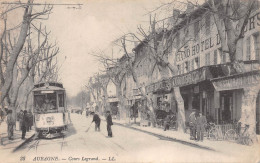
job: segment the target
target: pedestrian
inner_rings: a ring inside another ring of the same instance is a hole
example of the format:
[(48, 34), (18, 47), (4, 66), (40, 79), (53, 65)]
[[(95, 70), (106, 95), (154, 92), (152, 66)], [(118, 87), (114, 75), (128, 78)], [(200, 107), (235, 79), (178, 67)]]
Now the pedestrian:
[(33, 124), (33, 115), (31, 110), (29, 110), (28, 115), (28, 122), (29, 120), (28, 124), (29, 132), (32, 128)]
[(26, 131), (27, 131), (28, 119), (27, 110), (24, 110), (24, 112), (22, 120), (22, 126), (21, 124), (22, 128), (21, 126), (22, 130), (22, 139), (25, 139)]
[(4, 113), (1, 107), (0, 109), (0, 113), (1, 121), (5, 120), (4, 119)]
[(19, 128), (19, 130), (23, 130), (21, 128), (22, 125), (23, 113), (24, 115), (23, 110), (20, 110), (20, 112), (18, 114)]
[(196, 109), (192, 109), (192, 113), (190, 114), (189, 119), (190, 133), (190, 140), (196, 140), (196, 115), (197, 115), (196, 111), (197, 113)]
[(167, 115), (165, 119), (164, 120), (164, 131), (169, 130), (171, 119), (170, 120), (170, 115)]
[(13, 117), (12, 116), (12, 110), (8, 110), (7, 113), (7, 124), (8, 138), (9, 140), (13, 140), (12, 135), (13, 137), (13, 126), (15, 125), (15, 121)]
[(107, 127), (108, 137), (112, 137), (112, 131), (111, 126), (113, 125), (112, 118), (110, 112), (111, 111), (107, 111), (106, 113), (107, 115), (106, 119), (107, 123)]
[(93, 121), (91, 122), (95, 122), (95, 131), (100, 131), (100, 126), (101, 120), (99, 116), (97, 116), (99, 115), (93, 112), (91, 113), (93, 116)]
[(207, 122), (206, 118), (203, 114), (202, 116), (202, 113), (199, 113), (199, 115), (196, 120), (196, 124), (197, 136), (197, 141), (203, 141), (205, 129)]

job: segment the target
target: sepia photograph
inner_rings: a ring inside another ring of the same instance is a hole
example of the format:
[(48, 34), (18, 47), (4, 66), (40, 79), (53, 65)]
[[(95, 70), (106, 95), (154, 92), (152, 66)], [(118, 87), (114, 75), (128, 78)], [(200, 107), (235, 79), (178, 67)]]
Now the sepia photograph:
[(196, 162), (225, 162), (260, 163), (260, 0), (254, 0), (0, 0), (0, 163), (153, 163)]

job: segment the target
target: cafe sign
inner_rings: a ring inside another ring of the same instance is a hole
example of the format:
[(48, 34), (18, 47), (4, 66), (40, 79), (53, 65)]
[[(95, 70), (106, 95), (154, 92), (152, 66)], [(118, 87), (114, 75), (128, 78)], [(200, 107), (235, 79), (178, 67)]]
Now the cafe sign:
[(236, 75), (224, 78), (220, 78), (211, 80), (213, 84), (215, 89), (218, 91), (230, 90), (235, 89), (241, 89), (243, 88), (255, 86), (259, 84), (260, 80), (260, 75), (258, 71), (253, 71), (255, 72), (252, 72)]
[(146, 93), (149, 93), (161, 90), (170, 91), (172, 87), (171, 82), (170, 80), (162, 80), (162, 81), (155, 83), (154, 83), (150, 85), (146, 86)]
[(193, 84), (195, 84), (204, 80), (206, 80), (206, 68), (204, 67), (199, 69), (198, 69), (189, 73), (181, 75), (174, 77), (170, 80), (172, 80), (172, 86), (175, 87), (179, 87), (188, 85)]

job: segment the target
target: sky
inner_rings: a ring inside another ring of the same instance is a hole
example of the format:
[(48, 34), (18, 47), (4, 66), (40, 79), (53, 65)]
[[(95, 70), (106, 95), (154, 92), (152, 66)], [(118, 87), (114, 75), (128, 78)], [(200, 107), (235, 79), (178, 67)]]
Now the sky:
[[(61, 81), (69, 94), (70, 97), (76, 95), (80, 90), (84, 89), (84, 85), (86, 85), (89, 77), (90, 77), (101, 69), (101, 65), (97, 62), (96, 58), (91, 55), (92, 52), (98, 50), (103, 50), (108, 53), (112, 54), (111, 42), (128, 32), (137, 32), (137, 25), (141, 24), (144, 26), (148, 26), (148, 17), (143, 15), (149, 11), (147, 10), (152, 9), (155, 3), (159, 4), (159, 1), (149, 0), (94, 0), (88, 1), (62, 1), (62, 3), (82, 3), (81, 9), (70, 9), (66, 6), (54, 6), (53, 12), (45, 23), (47, 27), (47, 29), (51, 31), (51, 37), (58, 42), (58, 44), (60, 51), (58, 58), (60, 69), (59, 73)], [(52, 3), (61, 3), (60, 1), (52, 1)]]
[[(61, 4), (60, 3), (66, 4), (77, 3), (83, 4), (80, 9), (67, 8), (73, 6), (55, 5), (48, 20), (43, 22), (51, 33), (51, 38), (53, 41), (57, 41), (60, 51), (58, 55), (59, 68), (59, 74), (60, 80), (66, 89), (69, 96), (74, 96), (84, 88), (89, 78), (102, 69), (101, 65), (97, 62), (96, 58), (90, 54), (94, 51), (101, 50), (110, 55), (112, 54), (111, 42), (125, 34), (131, 32), (136, 33), (138, 24), (143, 26), (145, 30), (148, 30), (149, 20), (149, 16), (148, 12), (153, 10), (163, 2), (172, 1), (170, 0), (73, 0), (46, 0), (48, 1), (39, 0), (34, 2)], [(115, 50), (113, 56), (117, 56)]]

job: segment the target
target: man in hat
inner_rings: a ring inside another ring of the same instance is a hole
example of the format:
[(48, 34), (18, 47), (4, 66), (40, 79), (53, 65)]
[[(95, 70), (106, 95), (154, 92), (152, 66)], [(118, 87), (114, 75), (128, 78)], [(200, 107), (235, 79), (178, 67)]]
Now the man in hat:
[(106, 119), (107, 123), (107, 127), (108, 137), (112, 137), (112, 131), (111, 126), (113, 125), (112, 118), (109, 110), (108, 112), (107, 110), (106, 115), (107, 115)]
[(203, 115), (201, 114), (203, 113), (199, 112), (199, 115), (196, 119), (196, 123), (197, 137), (197, 141), (203, 141), (204, 133), (205, 131), (205, 127), (207, 123), (206, 117)]
[(19, 130), (22, 130), (21, 125), (22, 127), (23, 116), (24, 112), (23, 114), (23, 110), (20, 110), (20, 112), (18, 114), (19, 128)]
[(91, 122), (95, 122), (95, 131), (100, 131), (100, 123), (101, 121), (99, 116), (97, 115), (99, 114), (93, 113), (95, 112), (90, 113), (93, 115), (93, 121)]
[(197, 110), (196, 109), (192, 109), (192, 113), (190, 114), (189, 119), (190, 133), (190, 140), (196, 140), (196, 122)]

